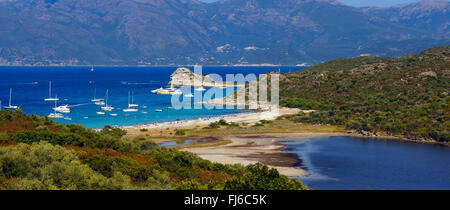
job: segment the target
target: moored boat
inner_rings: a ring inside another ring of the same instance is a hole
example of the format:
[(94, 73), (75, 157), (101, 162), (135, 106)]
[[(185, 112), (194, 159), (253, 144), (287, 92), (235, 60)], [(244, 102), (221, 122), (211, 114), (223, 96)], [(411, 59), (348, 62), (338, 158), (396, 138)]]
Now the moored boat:
[(132, 105), (130, 102), (130, 92), (128, 92), (128, 107), (127, 109), (123, 109), (123, 112), (138, 112), (138, 109), (134, 108), (130, 105)]
[(56, 97), (52, 97), (51, 94), (52, 88), (51, 90), (52, 86), (52, 82), (50, 80), (49, 85), (49, 97), (44, 99), (44, 101), (57, 101), (60, 99)]
[(105, 106), (101, 107), (101, 110), (104, 111), (109, 112), (115, 109), (114, 108), (113, 106), (109, 106), (108, 104), (108, 100), (109, 90), (107, 90), (106, 93), (105, 102)]
[(154, 90), (152, 92), (157, 94), (166, 95), (181, 95), (182, 93), (182, 91), (178, 89), (173, 87), (173, 85), (170, 86), (172, 87), (164, 89), (162, 88)]
[(54, 112), (56, 113), (51, 113), (47, 116), (50, 118), (58, 119), (63, 118), (65, 117), (61, 114), (59, 113)]
[(19, 106), (15, 106), (11, 104), (12, 98), (12, 88), (10, 88), (10, 89), (9, 105), (5, 107), (4, 108), (4, 109), (9, 110), (15, 110), (19, 109)]

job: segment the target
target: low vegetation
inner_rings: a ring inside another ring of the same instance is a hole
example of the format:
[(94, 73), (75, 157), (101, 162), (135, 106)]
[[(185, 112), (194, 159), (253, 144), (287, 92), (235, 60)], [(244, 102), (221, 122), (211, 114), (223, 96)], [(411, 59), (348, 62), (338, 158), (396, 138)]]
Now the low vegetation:
[(243, 167), (239, 165), (225, 165), (208, 161), (200, 158), (192, 153), (179, 151), (173, 148), (161, 147), (154, 142), (143, 138), (125, 138), (127, 131), (107, 126), (100, 132), (84, 128), (80, 125), (67, 125), (59, 124), (46, 117), (28, 116), (20, 111), (0, 111), (0, 189), (23, 190), (60, 190), (64, 189), (83, 190), (165, 189), (192, 189), (231, 190), (250, 189), (283, 190), (287, 189), (298, 190), (308, 189), (296, 179), (289, 179), (276, 171), (260, 164)]
[(433, 48), (416, 55), (409, 55), (399, 58), (382, 58), (362, 57), (350, 59), (339, 59), (314, 66), (304, 70), (281, 75), (280, 90), (281, 105), (315, 111), (310, 113), (300, 113), (289, 118), (293, 121), (298, 122), (318, 124), (328, 124), (344, 126), (348, 129), (362, 132), (379, 133), (404, 137), (416, 140), (428, 140), (444, 142), (450, 142), (449, 130), (450, 126), (450, 46)]

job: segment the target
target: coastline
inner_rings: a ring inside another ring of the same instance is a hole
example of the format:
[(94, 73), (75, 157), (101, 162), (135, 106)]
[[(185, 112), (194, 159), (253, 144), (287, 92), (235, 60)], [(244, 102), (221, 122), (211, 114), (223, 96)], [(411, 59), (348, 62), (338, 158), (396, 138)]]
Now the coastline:
[(284, 150), (286, 146), (278, 143), (288, 141), (319, 137), (332, 136), (341, 136), (346, 135), (341, 133), (292, 133), (288, 134), (252, 134), (228, 136), (225, 138), (232, 142), (229, 144), (212, 147), (198, 148), (186, 148), (182, 150), (194, 153), (204, 159), (224, 164), (240, 164), (244, 166), (259, 162), (267, 165), (271, 168), (277, 169), (280, 173), (289, 177), (299, 177), (307, 175), (308, 173), (305, 169), (298, 166), (301, 160), (293, 154), (285, 152)]
[[(208, 133), (206, 137), (194, 136), (182, 136), (170, 138), (161, 137), (161, 139), (173, 140), (173, 138), (178, 139), (191, 139), (195, 141), (210, 139), (215, 139), (212, 143), (208, 145), (208, 141), (192, 146), (179, 147), (180, 150), (191, 152), (204, 159), (224, 164), (240, 164), (244, 166), (259, 162), (267, 165), (271, 168), (277, 169), (280, 173), (289, 177), (300, 177), (309, 174), (304, 168), (299, 167), (301, 160), (297, 156), (285, 151), (286, 146), (279, 143), (283, 142), (321, 137), (350, 137), (379, 140), (388, 141), (394, 141), (425, 144), (443, 146), (450, 146), (449, 144), (442, 144), (438, 142), (434, 142), (413, 140), (397, 136), (386, 136), (382, 135), (374, 136), (363, 135), (362, 133), (342, 130), (338, 131), (327, 132), (319, 129), (315, 130), (295, 131), (283, 133), (276, 133), (264, 131), (244, 134), (234, 133), (225, 129), (226, 134), (218, 132)], [(211, 123), (223, 119), (228, 122), (241, 123), (256, 123), (262, 120), (274, 120), (281, 116), (292, 115), (304, 110), (288, 108), (280, 108), (279, 111), (266, 111), (225, 115), (213, 117), (207, 119), (201, 118), (193, 120), (179, 121), (132, 126), (121, 127), (135, 135), (140, 133), (141, 129), (155, 130), (184, 129), (198, 129), (202, 127), (206, 127)]]
[[(377, 140), (394, 141), (409, 143), (421, 143), (413, 141), (402, 139), (395, 137), (384, 136), (374, 137), (363, 136), (359, 134), (349, 133), (270, 133), (266, 134), (256, 134), (234, 135), (227, 136), (222, 138), (232, 141), (228, 144), (210, 147), (188, 148), (182, 150), (194, 153), (204, 159), (224, 164), (240, 164), (245, 166), (259, 162), (268, 165), (269, 167), (277, 169), (280, 173), (289, 177), (301, 177), (309, 174), (305, 169), (298, 166), (303, 161), (291, 153), (285, 151), (286, 146), (279, 143), (283, 142), (294, 141), (299, 141), (311, 138), (326, 137), (350, 137)], [(447, 146), (449, 145), (433, 144), (429, 145), (442, 146)]]
[(226, 120), (227, 122), (242, 123), (255, 123), (261, 120), (273, 120), (280, 116), (295, 114), (302, 110), (297, 109), (287, 108), (280, 108), (278, 112), (277, 110), (272, 111), (250, 112), (238, 113), (234, 114), (222, 115), (215, 117), (204, 118), (199, 118), (190, 120), (174, 121), (157, 123), (143, 124), (139, 125), (123, 126), (118, 127), (130, 131), (140, 129), (165, 129), (169, 128), (176, 129), (186, 129), (195, 127), (200, 126), (207, 126), (211, 123), (216, 122), (222, 119)]

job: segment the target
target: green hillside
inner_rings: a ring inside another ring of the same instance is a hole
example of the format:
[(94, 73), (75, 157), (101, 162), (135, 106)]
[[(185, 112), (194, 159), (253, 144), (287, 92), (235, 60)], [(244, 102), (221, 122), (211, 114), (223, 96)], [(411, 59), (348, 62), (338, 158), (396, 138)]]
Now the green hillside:
[(450, 98), (449, 94), (450, 86), (450, 46), (432, 48), (416, 55), (409, 55), (398, 58), (361, 57), (349, 59), (339, 59), (327, 62), (299, 71), (281, 75), (280, 94), (282, 106), (318, 110), (309, 114), (300, 113), (289, 119), (299, 122), (344, 125), (349, 129), (355, 130), (365, 133), (394, 135), (408, 138), (414, 140), (427, 140), (445, 142), (449, 142), (450, 114)]
[(20, 111), (0, 111), (0, 189), (23, 190), (108, 190), (141, 189), (164, 190), (168, 189), (191, 190), (252, 190), (256, 189), (275, 190), (297, 190), (308, 189), (300, 182), (279, 174), (278, 171), (261, 164), (250, 165), (246, 167), (235, 165), (224, 165), (204, 160), (193, 154), (159, 146), (152, 141), (123, 138), (127, 131), (107, 126), (100, 132), (87, 129), (80, 125), (65, 125), (56, 123), (47, 117), (29, 116)]

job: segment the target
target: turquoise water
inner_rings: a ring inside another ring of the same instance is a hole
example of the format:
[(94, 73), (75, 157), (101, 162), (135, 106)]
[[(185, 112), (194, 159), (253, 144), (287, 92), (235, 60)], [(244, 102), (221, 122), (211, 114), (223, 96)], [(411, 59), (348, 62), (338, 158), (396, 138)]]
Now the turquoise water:
[(326, 137), (295, 141), (284, 143), (287, 147), (287, 151), (296, 154), (301, 161), (300, 167), (305, 168), (310, 174), (299, 179), (311, 188), (326, 190), (364, 190), (369, 189), (402, 190), (450, 190), (450, 148), (441, 146), (426, 145), (414, 143), (343, 137)]
[[(154, 94), (149, 91), (168, 85), (170, 74), (178, 67), (95, 67), (95, 71), (91, 72), (91, 67), (17, 67), (1, 66), (0, 71), (0, 98), (3, 106), (7, 105), (9, 98), (9, 88), (13, 88), (13, 105), (19, 106), (25, 113), (46, 116), (52, 112), (53, 102), (45, 102), (44, 98), (48, 97), (49, 81), (52, 81), (52, 93), (60, 98), (59, 105), (66, 104), (73, 106), (70, 114), (63, 114), (68, 119), (56, 119), (56, 121), (67, 124), (78, 123), (90, 128), (101, 128), (105, 125), (122, 126), (179, 120), (195, 119), (201, 117), (208, 117), (243, 112), (243, 110), (186, 110), (165, 109), (171, 106), (171, 96)], [(279, 70), (285, 72), (299, 70), (304, 67), (203, 67), (203, 75), (214, 73), (222, 76), (241, 73), (245, 75), (251, 73), (257, 74)], [(97, 98), (104, 98), (107, 89), (109, 89), (109, 103), (117, 109), (111, 112), (119, 116), (101, 115), (96, 114), (101, 108), (89, 101), (93, 98), (95, 88)], [(129, 90), (134, 92), (134, 102), (140, 105), (140, 111), (148, 112), (126, 113), (130, 116), (124, 116), (122, 109), (127, 107)], [(155, 112), (155, 109), (163, 109), (163, 112)]]

